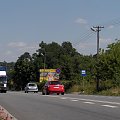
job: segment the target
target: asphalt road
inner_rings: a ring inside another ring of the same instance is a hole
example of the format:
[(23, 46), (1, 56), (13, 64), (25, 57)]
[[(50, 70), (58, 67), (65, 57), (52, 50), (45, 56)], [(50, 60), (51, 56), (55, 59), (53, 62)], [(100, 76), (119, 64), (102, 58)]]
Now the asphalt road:
[(40, 93), (33, 93), (15, 92), (9, 92), (5, 93), (0, 93), (0, 105), (4, 107), (6, 109), (14, 116), (19, 120), (120, 120), (120, 97), (113, 97), (107, 96), (109, 97), (103, 96), (97, 96), (89, 95), (91, 96), (83, 95), (75, 95), (71, 94), (59, 95), (43, 95)]

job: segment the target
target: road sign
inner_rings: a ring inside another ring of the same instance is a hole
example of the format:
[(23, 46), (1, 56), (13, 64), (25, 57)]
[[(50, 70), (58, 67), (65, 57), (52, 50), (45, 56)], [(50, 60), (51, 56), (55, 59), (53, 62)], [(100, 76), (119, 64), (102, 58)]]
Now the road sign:
[(82, 76), (86, 76), (86, 70), (81, 70), (81, 74)]
[(0, 71), (6, 71), (6, 66), (0, 66)]
[(56, 73), (60, 74), (61, 71), (58, 67), (56, 70)]

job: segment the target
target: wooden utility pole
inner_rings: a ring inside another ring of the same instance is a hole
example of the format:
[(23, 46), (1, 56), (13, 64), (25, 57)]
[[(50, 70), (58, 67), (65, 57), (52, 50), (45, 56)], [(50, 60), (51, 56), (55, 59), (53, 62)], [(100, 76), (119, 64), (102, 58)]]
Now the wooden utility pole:
[[(99, 32), (102, 30), (100, 29), (105, 27), (102, 26), (93, 26), (93, 28), (91, 28), (92, 31), (97, 32), (97, 62), (99, 58)], [(97, 75), (96, 80), (96, 88), (98, 92), (99, 90), (99, 79)]]

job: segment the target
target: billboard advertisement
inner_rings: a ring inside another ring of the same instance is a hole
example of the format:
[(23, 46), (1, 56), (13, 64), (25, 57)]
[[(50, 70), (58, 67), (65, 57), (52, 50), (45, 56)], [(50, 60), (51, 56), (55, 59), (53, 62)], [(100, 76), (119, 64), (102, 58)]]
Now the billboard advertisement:
[(59, 79), (59, 74), (61, 74), (57, 72), (57, 69), (40, 69), (39, 73), (40, 71), (40, 76), (39, 81), (42, 82), (44, 80), (49, 81), (53, 81), (57, 79)]

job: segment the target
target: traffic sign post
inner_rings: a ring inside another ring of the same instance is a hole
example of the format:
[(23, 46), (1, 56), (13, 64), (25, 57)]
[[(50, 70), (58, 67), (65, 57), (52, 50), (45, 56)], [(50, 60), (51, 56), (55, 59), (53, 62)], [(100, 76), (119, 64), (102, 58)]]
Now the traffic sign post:
[(83, 94), (84, 92), (84, 78), (86, 75), (86, 70), (81, 70), (81, 74), (83, 78)]

